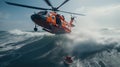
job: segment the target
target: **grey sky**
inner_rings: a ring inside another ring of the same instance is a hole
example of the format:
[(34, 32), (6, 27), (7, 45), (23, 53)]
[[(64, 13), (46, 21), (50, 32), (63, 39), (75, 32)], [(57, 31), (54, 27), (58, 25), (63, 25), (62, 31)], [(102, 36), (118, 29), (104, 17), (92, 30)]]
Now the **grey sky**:
[[(103, 27), (119, 27), (120, 23), (120, 18), (119, 20), (120, 14), (120, 0), (71, 0), (59, 9), (61, 9), (61, 10), (74, 12), (81, 13), (83, 13), (87, 15), (83, 17), (77, 17), (77, 25), (81, 26), (82, 27), (86, 27), (86, 26), (90, 27), (94, 27), (98, 26)], [(0, 30), (10, 30), (14, 29), (29, 30), (33, 30), (34, 24), (31, 20), (30, 17), (30, 15), (34, 13), (34, 12), (38, 12), (40, 10), (29, 9), (20, 7), (12, 6), (8, 5), (4, 3), (4, 0), (1, 0), (0, 1)], [(49, 6), (47, 6), (43, 0), (5, 0), (6, 1), (7, 1), (23, 4), (36, 6), (41, 7), (45, 7), (49, 8)], [(59, 5), (65, 0), (50, 0), (53, 4), (55, 6)], [(60, 14), (64, 14), (67, 20), (69, 21), (70, 16), (71, 15), (62, 13)]]

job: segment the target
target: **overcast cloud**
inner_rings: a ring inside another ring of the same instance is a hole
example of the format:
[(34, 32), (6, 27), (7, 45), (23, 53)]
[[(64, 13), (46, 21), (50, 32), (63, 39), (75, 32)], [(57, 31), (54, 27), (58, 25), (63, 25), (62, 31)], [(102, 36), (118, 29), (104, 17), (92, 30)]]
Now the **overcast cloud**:
[[(77, 23), (75, 23), (77, 27), (83, 27), (87, 28), (92, 27), (92, 28), (101, 27), (119, 27), (120, 23), (120, 18), (119, 20), (120, 14), (120, 0), (70, 0), (70, 1), (60, 8), (60, 10), (75, 12), (84, 14), (87, 15), (83, 17), (78, 15), (76, 19)], [(23, 30), (25, 26), (27, 30), (31, 30), (34, 25), (30, 18), (30, 15), (34, 13), (32, 12), (38, 12), (38, 10), (27, 9), (25, 8), (10, 6), (6, 4), (5, 4), (3, 0), (1, 0), (0, 3), (3, 6), (0, 6), (1, 10), (0, 11), (0, 19), (3, 19), (1, 20), (3, 21), (0, 20), (0, 23), (3, 22), (4, 22), (4, 24), (2, 23), (2, 26), (0, 26), (0, 30), (4, 30), (15, 29), (21, 29)], [(22, 1), (10, 0), (6, 0), (9, 1), (15, 2), (17, 3), (21, 3), (25, 4), (38, 6), (50, 8), (43, 2), (45, 1), (39, 0), (26, 0), (25, 2), (21, 0)], [(60, 3), (65, 0), (58, 1), (54, 0), (50, 0), (56, 6), (60, 4)], [(67, 20), (69, 21), (70, 16), (71, 15), (62, 13), (60, 14), (64, 14)], [(3, 29), (4, 26), (5, 28), (7, 24), (8, 25), (7, 28)], [(15, 23), (16, 26), (11, 26)], [(9, 26), (8, 24), (9, 21)], [(41, 5), (38, 5), (39, 4)], [(20, 22), (17, 22), (18, 21)], [(22, 26), (19, 26), (20, 25)]]

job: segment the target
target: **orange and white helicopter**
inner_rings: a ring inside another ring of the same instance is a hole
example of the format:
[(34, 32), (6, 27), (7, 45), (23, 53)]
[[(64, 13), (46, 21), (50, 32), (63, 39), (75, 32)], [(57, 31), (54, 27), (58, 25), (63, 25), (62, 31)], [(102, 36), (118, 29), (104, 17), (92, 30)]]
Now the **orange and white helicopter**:
[(44, 0), (48, 5), (49, 7), (50, 5), (51, 9), (38, 7), (30, 6), (16, 3), (8, 2), (6, 2), (7, 4), (17, 6), (29, 8), (41, 10), (45, 10), (43, 11), (41, 11), (32, 15), (31, 16), (32, 21), (36, 24), (35, 25), (34, 31), (37, 31), (38, 30), (36, 25), (41, 26), (43, 29), (44, 30), (51, 33), (56, 34), (70, 33), (71, 31), (71, 27), (74, 27), (73, 23), (74, 17), (71, 17), (71, 18), (70, 22), (67, 22), (64, 17), (64, 16), (57, 13), (58, 12), (68, 13), (69, 14), (80, 15), (85, 16), (82, 14), (75, 13), (64, 11), (59, 10), (59, 8), (67, 2), (70, 0), (65, 0), (62, 4), (57, 7), (53, 7), (53, 6), (50, 2), (49, 0)]

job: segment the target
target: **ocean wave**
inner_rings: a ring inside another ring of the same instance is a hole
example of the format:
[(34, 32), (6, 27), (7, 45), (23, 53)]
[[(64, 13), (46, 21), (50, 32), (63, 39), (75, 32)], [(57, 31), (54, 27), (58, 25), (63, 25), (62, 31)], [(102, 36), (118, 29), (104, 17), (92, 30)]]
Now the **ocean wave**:
[(16, 29), (14, 30), (9, 31), (10, 34), (19, 35), (25, 35), (29, 37), (41, 36), (46, 35), (52, 35), (52, 34), (45, 32), (29, 32), (23, 31)]
[[(58, 67), (62, 65), (64, 65), (59, 62), (63, 61), (63, 57), (68, 55), (73, 56), (74, 56), (74, 63), (70, 66), (73, 67), (108, 67), (112, 66), (113, 67), (117, 67), (119, 64), (119, 60), (116, 59), (118, 59), (120, 58), (119, 51), (120, 53), (120, 38), (118, 34), (119, 34), (119, 29), (101, 29), (97, 30), (93, 29), (95, 30), (87, 30), (73, 31), (72, 33), (68, 34), (54, 35), (49, 33), (43, 32), (29, 32), (18, 30), (14, 30), (6, 32), (4, 32), (1, 34), (0, 35), (2, 37), (0, 37), (2, 41), (0, 41), (0, 60), (1, 58), (5, 61), (1, 61), (3, 64), (2, 66), (4, 67), (8, 66), (9, 67), (9, 65), (13, 67), (15, 66), (19, 67), (20, 66), (24, 66), (24, 63), (26, 63), (25, 66), (33, 67), (37, 64), (39, 66), (47, 67), (45, 64), (47, 63), (52, 66)], [(6, 60), (6, 58), (11, 57), (11, 59)], [(24, 62), (16, 62), (18, 61), (22, 61), (25, 60)], [(10, 56), (13, 56), (14, 53), (14, 58)], [(8, 65), (4, 65), (6, 62), (7, 64)], [(4, 56), (6, 56), (5, 59)], [(19, 54), (19, 58), (18, 56)], [(116, 61), (114, 60), (118, 60)]]

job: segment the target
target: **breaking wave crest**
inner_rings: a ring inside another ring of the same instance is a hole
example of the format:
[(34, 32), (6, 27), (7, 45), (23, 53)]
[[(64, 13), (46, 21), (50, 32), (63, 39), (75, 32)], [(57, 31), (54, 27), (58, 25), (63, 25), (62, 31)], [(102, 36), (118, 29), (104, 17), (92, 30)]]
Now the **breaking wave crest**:
[(120, 35), (119, 29), (101, 29), (97, 30), (93, 29), (95, 30), (80, 30), (80, 32), (73, 31), (71, 34), (67, 34), (55, 35), (49, 33), (43, 32), (28, 32), (19, 30), (5, 31), (1, 31), (0, 38), (1, 38), (0, 45), (0, 67), (35, 67), (33, 66), (40, 67), (49, 67), (47, 66), (54, 67), (64, 67), (63, 61), (63, 57), (69, 55), (74, 57), (74, 63), (71, 65), (69, 66), (74, 67), (118, 67), (120, 64), (119, 60), (120, 56), (119, 51), (120, 53), (120, 38), (119, 33)]

